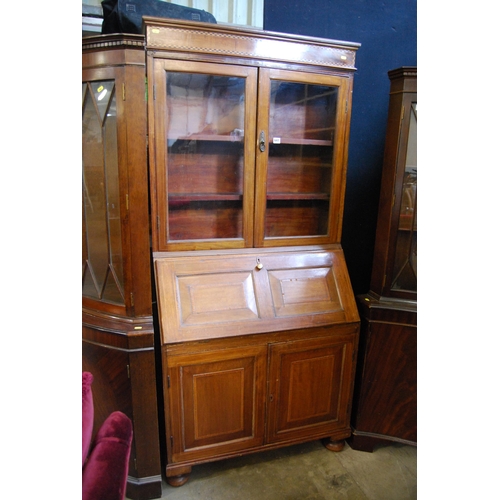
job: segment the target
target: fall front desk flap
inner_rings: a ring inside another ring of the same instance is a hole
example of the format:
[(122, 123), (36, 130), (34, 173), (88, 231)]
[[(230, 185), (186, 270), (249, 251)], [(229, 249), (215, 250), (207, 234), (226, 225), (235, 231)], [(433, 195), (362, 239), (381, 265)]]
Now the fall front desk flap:
[(251, 249), (243, 251), (214, 251), (170, 254), (166, 253), (155, 253), (154, 257), (162, 340), (163, 344), (286, 330), (317, 326), (358, 322), (359, 318), (342, 250), (338, 244), (316, 249)]

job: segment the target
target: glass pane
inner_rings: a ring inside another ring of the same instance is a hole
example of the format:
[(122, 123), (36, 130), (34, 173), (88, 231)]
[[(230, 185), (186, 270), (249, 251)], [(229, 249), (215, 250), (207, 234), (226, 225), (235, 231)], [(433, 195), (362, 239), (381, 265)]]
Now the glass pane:
[(94, 83), (89, 86), (85, 85), (83, 101), (82, 137), (83, 191), (83, 252), (83, 295), (89, 297), (114, 303), (124, 304), (119, 191), (116, 108), (113, 82)]
[(338, 88), (326, 86), (273, 80), (271, 84), (271, 96), (269, 116), (269, 147), (266, 212), (265, 217), (265, 237), (281, 237), (327, 235), (328, 229), (333, 162), (333, 150)]
[(398, 231), (396, 245), (396, 253), (392, 285), (392, 289), (399, 290), (417, 291), (417, 103), (412, 103), (411, 110), (409, 134), (405, 170), (403, 182)]
[(168, 174), (167, 178), (168, 206), (168, 240), (182, 240), (227, 238), (242, 238), (243, 193), (245, 78), (202, 74), (168, 72), (167, 77), (167, 110)]

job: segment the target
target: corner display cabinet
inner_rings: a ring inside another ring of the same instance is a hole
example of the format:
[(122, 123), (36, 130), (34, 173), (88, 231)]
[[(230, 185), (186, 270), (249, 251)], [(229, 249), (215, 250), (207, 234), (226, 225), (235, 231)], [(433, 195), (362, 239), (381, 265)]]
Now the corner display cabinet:
[(417, 438), (417, 67), (402, 67), (389, 72), (390, 84), (390, 97), (380, 201), (370, 293), (356, 297), (361, 315), (361, 327), (358, 364), (352, 418), (352, 435), (348, 443), (356, 450), (373, 451), (374, 446), (381, 443), (398, 442), (416, 446)]
[(145, 17), (148, 88), (148, 120), (153, 254), (158, 302), (167, 452), (166, 476), (169, 484), (178, 486), (186, 482), (193, 465), (316, 439), (324, 439), (328, 448), (338, 451), (351, 433), (350, 417), (359, 329), (359, 317), (340, 243), (355, 55), (359, 44), (295, 36), (224, 26)]
[(157, 498), (161, 496), (161, 471), (152, 305), (152, 280), (148, 201), (147, 149), (147, 108), (145, 96), (145, 57), (143, 36), (115, 35), (84, 38), (82, 57), (82, 96), (83, 220), (82, 251), (83, 269), (82, 368), (94, 374), (93, 390), (95, 411), (95, 429), (99, 428), (104, 420), (112, 411), (119, 410), (128, 415), (133, 423), (134, 438), (130, 457), (127, 497), (133, 499)]

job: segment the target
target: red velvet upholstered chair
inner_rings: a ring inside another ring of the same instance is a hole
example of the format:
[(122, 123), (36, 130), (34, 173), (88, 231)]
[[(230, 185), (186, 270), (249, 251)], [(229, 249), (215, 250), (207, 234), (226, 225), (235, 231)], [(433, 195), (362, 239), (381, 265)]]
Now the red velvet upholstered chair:
[(93, 398), (91, 387), (93, 376), (88, 372), (83, 372), (82, 383), (82, 500), (123, 500), (125, 496), (131, 446), (133, 433), (131, 419), (121, 412), (117, 411), (110, 414), (99, 430), (93, 442), (92, 437), (94, 414)]

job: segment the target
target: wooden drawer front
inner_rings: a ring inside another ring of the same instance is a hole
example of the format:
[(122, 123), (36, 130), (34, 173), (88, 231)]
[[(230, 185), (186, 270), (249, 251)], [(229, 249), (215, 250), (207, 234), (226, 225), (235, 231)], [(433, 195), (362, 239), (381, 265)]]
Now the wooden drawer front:
[(307, 436), (323, 436), (348, 426), (347, 415), (348, 399), (352, 378), (352, 366), (353, 338), (328, 338), (273, 345), (271, 349), (270, 380), (270, 398), (268, 442), (284, 441)]
[(171, 426), (173, 439), (172, 456), (173, 461), (177, 461), (202, 458), (262, 445), (264, 437), (264, 427), (265, 375), (267, 350), (266, 346), (257, 346), (244, 348), (181, 356), (168, 356), (167, 361), (171, 387), (169, 391), (171, 410)]
[(350, 285), (342, 250), (326, 251), (275, 252), (267, 250), (253, 250), (243, 254), (211, 254), (199, 256), (155, 258), (162, 337), (163, 344), (195, 340), (209, 339), (288, 330), (322, 325), (358, 322), (359, 318)]

